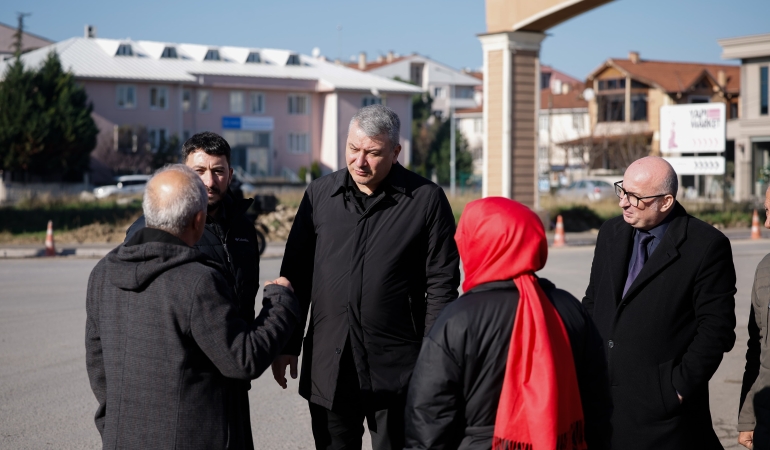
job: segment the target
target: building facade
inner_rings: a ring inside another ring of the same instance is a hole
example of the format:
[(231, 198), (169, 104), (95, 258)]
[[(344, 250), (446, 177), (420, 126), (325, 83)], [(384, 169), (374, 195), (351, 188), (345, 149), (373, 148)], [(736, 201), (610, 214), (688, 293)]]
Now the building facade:
[[(590, 134), (590, 121), (587, 101), (583, 99), (584, 83), (577, 79), (546, 65), (540, 65), (540, 103), (539, 101), (537, 140), (538, 146), (537, 163), (541, 189), (545, 190), (565, 184), (583, 176), (586, 172), (583, 158), (571, 148), (561, 147), (560, 143), (582, 138)], [(457, 126), (468, 142), (474, 158), (474, 175), (482, 176), (483, 170), (483, 153), (484, 135), (483, 106), (456, 110)], [(483, 81), (483, 75), (479, 73), (471, 73), (476, 77)], [(477, 90), (483, 91), (480, 85)]]
[(482, 103), (478, 89), (483, 82), (468, 72), (455, 69), (421, 55), (415, 54), (404, 56), (397, 56), (390, 51), (387, 56), (374, 61), (367, 61), (365, 52), (359, 55), (359, 61), (347, 66), (369, 73), (392, 79), (404, 80), (416, 86), (420, 87), (421, 91), (429, 93), (433, 101), (432, 107), (433, 113), (443, 118), (447, 118), (451, 108), (459, 109), (474, 108)]
[(727, 139), (734, 141), (735, 155), (735, 182), (734, 198), (737, 202), (764, 198), (770, 176), (770, 116), (769, 112), (770, 96), (769, 88), (770, 54), (770, 34), (725, 39), (718, 41), (723, 50), (722, 59), (737, 59), (741, 61), (740, 72), (741, 77), (739, 115), (727, 123)]
[[(741, 92), (741, 75), (739, 66), (696, 63), (644, 60), (637, 52), (630, 52), (628, 59), (608, 59), (587, 77), (586, 85), (590, 88), (588, 106), (590, 118), (590, 132), (586, 137), (561, 143), (563, 147), (584, 155), (592, 175), (606, 175), (621, 174), (630, 163), (639, 158), (651, 154), (660, 156), (660, 110), (662, 106), (691, 103), (724, 103), (728, 121), (739, 117)], [(702, 175), (685, 175), (680, 177), (681, 192), (689, 197), (722, 197), (722, 186), (713, 177)], [(729, 167), (732, 157), (732, 143), (728, 142), (724, 152)]]
[(360, 107), (374, 103), (385, 104), (395, 110), (405, 125), (401, 128), (402, 162), (409, 165), (411, 154), (411, 96), (422, 91), (409, 84), (354, 70), (327, 61), (322, 57), (310, 57), (286, 50), (107, 39), (86, 37), (69, 39), (25, 54), (21, 57), (27, 67), (37, 67), (51, 50), (57, 52), (65, 70), (70, 70), (85, 89), (94, 108), (102, 134), (113, 135), (112, 144), (118, 150), (121, 130), (125, 127), (145, 130), (147, 145), (157, 149), (174, 134), (182, 141), (197, 132), (212, 131), (223, 135), (232, 147), (232, 164), (244, 178), (257, 180), (274, 177), (296, 180), (300, 167), (308, 168), (316, 161), (326, 173), (345, 167), (344, 152), (349, 121)]

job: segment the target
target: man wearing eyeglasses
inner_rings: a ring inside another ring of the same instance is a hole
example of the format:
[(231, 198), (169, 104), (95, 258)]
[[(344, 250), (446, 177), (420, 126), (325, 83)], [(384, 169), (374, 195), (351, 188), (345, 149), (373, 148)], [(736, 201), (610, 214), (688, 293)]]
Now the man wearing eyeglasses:
[(623, 180), (614, 184), (623, 216), (606, 221), (599, 232), (589, 283), (583, 302), (605, 341), (614, 411), (612, 417), (612, 449), (723, 449), (712, 427), (709, 405), (708, 382), (720, 364), (724, 353), (730, 351), (735, 341), (734, 301), (736, 278), (729, 240), (715, 228), (689, 215), (676, 200), (678, 186), (677, 174), (663, 158), (647, 157), (636, 161), (627, 168)]

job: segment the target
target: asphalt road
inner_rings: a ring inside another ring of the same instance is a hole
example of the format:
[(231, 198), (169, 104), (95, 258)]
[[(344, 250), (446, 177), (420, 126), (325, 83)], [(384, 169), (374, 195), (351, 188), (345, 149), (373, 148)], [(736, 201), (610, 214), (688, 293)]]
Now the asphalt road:
[[(99, 449), (99, 436), (91, 420), (97, 404), (88, 384), (84, 359), (85, 292), (88, 275), (97, 261), (93, 259), (54, 258), (46, 259), (0, 260), (0, 449)], [(735, 427), (747, 334), (750, 289), (755, 267), (763, 256), (770, 251), (770, 241), (734, 241), (734, 255), (738, 277), (736, 304), (738, 340), (733, 351), (728, 354), (710, 383), (712, 413), (716, 430), (726, 448), (737, 448)], [(307, 404), (297, 394), (297, 381), (291, 380), (287, 391), (279, 389), (269, 372), (254, 382), (250, 395), (252, 424), (256, 447), (262, 449), (309, 449), (313, 447)], [(580, 298), (587, 282), (593, 253), (592, 246), (552, 250), (546, 269), (541, 274)], [(262, 280), (276, 278), (280, 264), (280, 259), (267, 259), (261, 263)], [(364, 436), (365, 447), (369, 447), (368, 436)]]

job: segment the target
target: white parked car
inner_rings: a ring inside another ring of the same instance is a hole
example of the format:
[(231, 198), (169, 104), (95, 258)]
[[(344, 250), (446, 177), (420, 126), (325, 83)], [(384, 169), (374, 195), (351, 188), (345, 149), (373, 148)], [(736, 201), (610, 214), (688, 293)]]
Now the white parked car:
[(574, 182), (567, 187), (559, 189), (556, 194), (560, 199), (579, 201), (583, 201), (587, 200), (593, 202), (603, 200), (616, 199), (614, 188), (611, 184), (603, 180), (591, 179), (587, 179)]
[(111, 185), (103, 186), (95, 188), (93, 192), (96, 198), (100, 199), (115, 195), (129, 195), (140, 194), (144, 192), (147, 182), (151, 176), (149, 175), (128, 175), (124, 176), (116, 177), (116, 185)]

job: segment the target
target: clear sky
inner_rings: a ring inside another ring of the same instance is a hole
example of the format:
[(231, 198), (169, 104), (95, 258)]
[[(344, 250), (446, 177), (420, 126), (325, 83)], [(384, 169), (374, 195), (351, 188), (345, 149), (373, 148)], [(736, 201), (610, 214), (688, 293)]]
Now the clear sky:
[[(84, 24), (97, 25), (99, 37), (126, 38), (221, 45), (264, 47), (291, 49), (308, 55), (317, 46), (326, 57), (347, 59), (365, 50), (371, 59), (390, 50), (403, 54), (415, 51), (455, 67), (479, 68), (482, 63), (481, 47), (476, 35), (486, 30), (483, 0), (357, 0), (295, 0), (269, 1), (243, 0), (199, 1), (134, 0), (123, 2), (99, 0), (3, 0), (0, 10), (0, 22), (16, 25), (16, 12), (31, 12), (25, 23), (28, 31), (55, 40), (83, 35)], [(629, 50), (639, 51), (642, 58), (651, 59), (708, 62), (721, 62), (717, 39), (753, 34), (770, 33), (770, 0), (617, 0), (551, 29), (541, 51), (542, 62), (581, 79), (609, 57), (626, 58)]]

